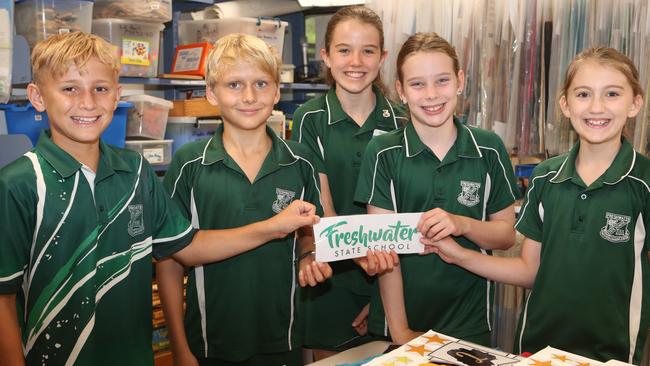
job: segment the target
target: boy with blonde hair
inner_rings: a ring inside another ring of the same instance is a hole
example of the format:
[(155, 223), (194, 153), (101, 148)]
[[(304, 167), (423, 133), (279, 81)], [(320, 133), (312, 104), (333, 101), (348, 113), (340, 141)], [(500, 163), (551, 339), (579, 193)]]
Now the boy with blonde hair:
[[(303, 199), (316, 205), (321, 213), (318, 178), (307, 149), (297, 143), (281, 139), (265, 124), (279, 98), (279, 58), (272, 48), (256, 37), (232, 33), (218, 40), (208, 58), (206, 73), (206, 95), (211, 104), (220, 107), (223, 124), (211, 139), (186, 144), (176, 153), (164, 182), (172, 196), (196, 228), (234, 228), (271, 217), (294, 199)], [(302, 365), (301, 342), (301, 320), (299, 304), (300, 285), (313, 285), (332, 275), (328, 264), (314, 263), (312, 256), (299, 254), (309, 253), (313, 246), (313, 236), (300, 231), (296, 236), (267, 242), (252, 250), (233, 249), (228, 257), (218, 262), (190, 269), (186, 298), (187, 310), (183, 327), (183, 267), (171, 260), (158, 263), (156, 269), (167, 322), (171, 338), (175, 364), (192, 365)]]
[(300, 227), (317, 221), (314, 205), (298, 201), (265, 224), (253, 225), (235, 230), (195, 231), (165, 193), (156, 176), (140, 154), (103, 144), (99, 136), (110, 123), (120, 95), (118, 80), (119, 65), (114, 48), (97, 36), (77, 32), (51, 37), (35, 46), (32, 55), (34, 82), (27, 87), (28, 98), (37, 110), (47, 112), (51, 128), (42, 133), (35, 148), (0, 171), (0, 364), (17, 365), (152, 365), (151, 286), (152, 270), (151, 259), (172, 256), (188, 266), (218, 260), (223, 254), (223, 241), (246, 247), (284, 236)]

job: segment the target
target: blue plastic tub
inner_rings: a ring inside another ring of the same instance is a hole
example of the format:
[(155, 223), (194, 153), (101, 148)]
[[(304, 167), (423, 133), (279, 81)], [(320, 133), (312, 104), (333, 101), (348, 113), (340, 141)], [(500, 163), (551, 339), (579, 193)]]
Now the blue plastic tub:
[(538, 164), (518, 164), (520, 165), (515, 165), (515, 174), (518, 178), (519, 177), (527, 178), (531, 176), (534, 169), (537, 165)]
[[(37, 112), (30, 103), (21, 105), (17, 104), (0, 104), (0, 109), (4, 109), (8, 134), (26, 134), (35, 146), (41, 131), (49, 126), (48, 118), (45, 112)], [(127, 110), (133, 107), (133, 104), (128, 102), (119, 102), (118, 106), (114, 113), (113, 121), (101, 136), (103, 141), (118, 147), (125, 148)]]

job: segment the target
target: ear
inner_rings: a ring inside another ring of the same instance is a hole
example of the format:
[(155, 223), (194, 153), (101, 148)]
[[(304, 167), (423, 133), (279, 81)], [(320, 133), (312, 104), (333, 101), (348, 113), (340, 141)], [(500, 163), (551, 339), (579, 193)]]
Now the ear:
[(327, 50), (325, 48), (321, 48), (320, 50), (320, 54), (322, 59), (328, 68), (331, 68), (329, 57)]
[(566, 118), (570, 118), (570, 112), (567, 100), (565, 95), (564, 95), (560, 97), (559, 101), (559, 105), (561, 109), (563, 114)]
[(31, 82), (27, 87), (27, 96), (29, 100), (35, 109), (39, 112), (44, 112), (46, 108), (44, 99), (39, 87), (35, 83)]
[(117, 84), (116, 93), (115, 105), (115, 109), (117, 109), (118, 104), (120, 100), (122, 89), (122, 88), (121, 84)]
[(633, 118), (637, 116), (637, 115), (640, 111), (643, 105), (643, 96), (641, 95), (636, 95), (628, 113), (628, 118)]
[(206, 98), (211, 105), (218, 107), (219, 105), (218, 100), (212, 89), (209, 85), (206, 85)]
[(457, 75), (458, 81), (458, 90), (460, 91), (464, 90), (465, 86), (465, 79), (464, 72), (461, 68), (461, 70), (459, 70)]
[(381, 53), (381, 56), (379, 64), (379, 68), (381, 68), (386, 59), (388, 54), (387, 50), (383, 50)]
[(278, 103), (280, 99), (281, 95), (280, 89), (279, 85), (278, 85), (274, 99), (274, 105)]
[(395, 88), (400, 99), (404, 104), (406, 100), (403, 90), (402, 85), (399, 79), (398, 78), (395, 82)]

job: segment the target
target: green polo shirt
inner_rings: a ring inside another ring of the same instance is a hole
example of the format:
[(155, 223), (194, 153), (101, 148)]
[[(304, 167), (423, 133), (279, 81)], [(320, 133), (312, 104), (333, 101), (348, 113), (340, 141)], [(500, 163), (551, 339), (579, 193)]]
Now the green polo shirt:
[[(335, 211), (340, 215), (366, 214), (365, 205), (356, 204), (353, 199), (355, 186), (366, 146), (374, 136), (402, 127), (407, 121), (403, 108), (390, 102), (374, 84), (373, 89), (376, 99), (375, 107), (361, 127), (343, 110), (334, 88), (330, 89), (326, 95), (312, 99), (296, 110), (292, 132), (292, 139), (306, 145), (317, 158), (319, 172), (327, 175)], [(350, 261), (334, 263), (334, 276), (330, 281), (336, 286), (350, 287), (355, 293), (368, 294), (368, 284), (360, 268)]]
[[(209, 357), (234, 362), (246, 360), (257, 354), (285, 352), (301, 346), (301, 322), (298, 302), (300, 287), (297, 282), (297, 267), (294, 263), (298, 249), (294, 234), (281, 239), (274, 240), (255, 249), (216, 263), (195, 267), (190, 271), (186, 300), (187, 308), (185, 322), (187, 337), (192, 352), (199, 357)], [(268, 128), (267, 132), (272, 140), (272, 148), (252, 184), (233, 159), (227, 153), (222, 143), (223, 125), (212, 138), (187, 144), (177, 151), (163, 183), (194, 226), (203, 229), (222, 229), (235, 228), (270, 218), (278, 213), (294, 200), (301, 199), (315, 204), (322, 216), (318, 178), (307, 149), (297, 143), (280, 139)]]
[(140, 154), (100, 143), (101, 154), (94, 182), (94, 194), (81, 168), (81, 164), (51, 141), (48, 132), (42, 134), (35, 149), (0, 170), (0, 294), (18, 293), (18, 305), (28, 365), (56, 364), (97, 365), (153, 365), (152, 340), (151, 302), (152, 256), (164, 257), (188, 245), (195, 232), (170, 199), (147, 163)]
[[(423, 212), (439, 207), (451, 213), (487, 221), (489, 216), (511, 205), (518, 195), (513, 170), (506, 150), (498, 136), (492, 132), (463, 125), (454, 118), (458, 138), (441, 162), (420, 139), (413, 125), (409, 124), (404, 128), (378, 137), (371, 141), (366, 151), (355, 195), (357, 201), (397, 212)], [(491, 308), (490, 282), (457, 266), (447, 264), (436, 255), (423, 256), (415, 254), (400, 256), (400, 266), (403, 276), (406, 311), (410, 328), (421, 331), (431, 329), (460, 338), (468, 338), (489, 332)], [(372, 298), (369, 322), (370, 332), (387, 335), (387, 327), (379, 293), (377, 290)], [(464, 237), (456, 237), (456, 241), (464, 247), (479, 251), (479, 246)]]
[(548, 345), (603, 361), (613, 359), (638, 364), (650, 324), (650, 270), (648, 256), (650, 241), (646, 234), (650, 221), (650, 159), (634, 151), (628, 141), (624, 140), (622, 146), (612, 164), (603, 175), (587, 187), (577, 173), (575, 163), (580, 146), (576, 144), (569, 153), (543, 162), (535, 169), (516, 227), (525, 236), (541, 243), (541, 259), (534, 285), (526, 301), (515, 342), (515, 348), (522, 351), (535, 352)]

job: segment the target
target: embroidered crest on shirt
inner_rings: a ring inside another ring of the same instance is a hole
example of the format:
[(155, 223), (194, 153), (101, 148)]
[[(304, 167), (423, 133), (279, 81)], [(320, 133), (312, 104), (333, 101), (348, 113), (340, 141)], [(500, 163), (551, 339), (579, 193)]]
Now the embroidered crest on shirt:
[(276, 188), (277, 199), (273, 202), (272, 206), (272, 210), (276, 213), (278, 213), (287, 207), (294, 197), (295, 196), (295, 192), (278, 188)]
[(390, 113), (388, 109), (383, 109), (382, 111), (382, 115), (385, 119), (386, 118), (390, 117)]
[(479, 182), (463, 181), (461, 180), (460, 183), (461, 187), (461, 191), (457, 198), (458, 202), (468, 207), (472, 207), (480, 202), (480, 197), (478, 191), (481, 185)]
[(618, 243), (628, 241), (630, 236), (627, 226), (631, 222), (631, 217), (623, 215), (606, 212), (606, 225), (600, 229), (600, 236), (604, 239), (609, 241), (613, 243)]
[(127, 206), (130, 214), (130, 219), (128, 225), (128, 234), (134, 237), (143, 233), (145, 229), (144, 227), (143, 206), (142, 204), (135, 204)]

